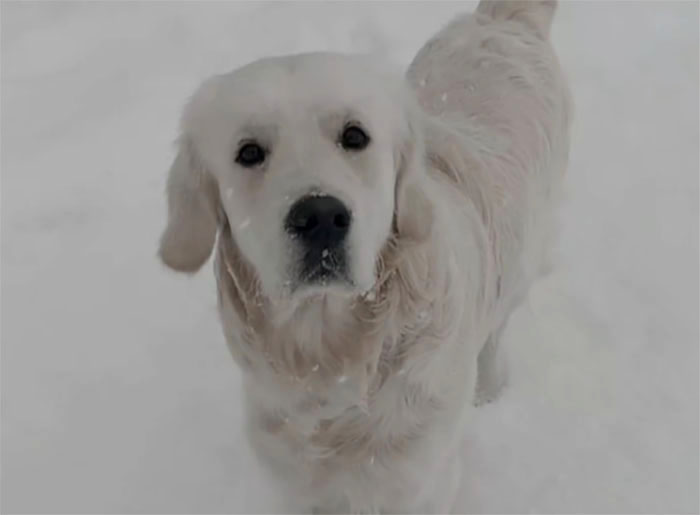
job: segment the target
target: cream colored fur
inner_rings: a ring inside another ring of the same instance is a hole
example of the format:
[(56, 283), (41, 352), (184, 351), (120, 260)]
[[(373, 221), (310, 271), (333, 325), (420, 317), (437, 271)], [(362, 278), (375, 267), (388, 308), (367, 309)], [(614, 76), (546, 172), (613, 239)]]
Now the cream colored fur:
[[(179, 153), (172, 167), (168, 186), (169, 222), (161, 242), (161, 259), (172, 268), (193, 273), (208, 259), (219, 233), (215, 264), (221, 320), (231, 353), (244, 372), (244, 392), (249, 438), (259, 458), (278, 481), (288, 511), (375, 513), (386, 512), (442, 513), (450, 510), (460, 477), (456, 456), (462, 431), (475, 403), (492, 400), (506, 381), (497, 338), (509, 314), (541, 270), (553, 228), (553, 211), (567, 160), (571, 108), (566, 86), (548, 39), (555, 2), (482, 1), (475, 14), (458, 17), (423, 47), (403, 78), (367, 58), (330, 54), (313, 54), (265, 59), (205, 82), (185, 109)], [(329, 286), (295, 294), (288, 288), (293, 251), (282, 222), (291, 202), (312, 190), (335, 195), (353, 209), (350, 261), (354, 287)], [(335, 144), (335, 136), (348, 118), (360, 119), (373, 139), (364, 153), (350, 155)], [(244, 169), (233, 163), (236, 143), (247, 136), (262, 139), (270, 149), (270, 158), (261, 169)]]

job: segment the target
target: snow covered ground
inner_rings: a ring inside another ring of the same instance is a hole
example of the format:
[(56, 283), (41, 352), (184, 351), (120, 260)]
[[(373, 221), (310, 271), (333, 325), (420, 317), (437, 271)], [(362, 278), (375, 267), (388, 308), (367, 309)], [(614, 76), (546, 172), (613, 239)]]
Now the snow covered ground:
[[(474, 4), (448, 3), (277, 4), (168, 2), (2, 3), (2, 512), (239, 512), (264, 509), (270, 495), (241, 436), (238, 372), (226, 350), (215, 310), (215, 286), (210, 267), (192, 279), (169, 273), (155, 260), (156, 242), (165, 220), (164, 187), (180, 107), (202, 78), (266, 55), (314, 50), (377, 51), (405, 64), (428, 36), (458, 12)], [(467, 512), (698, 512), (698, 2), (569, 2), (560, 8), (553, 36), (574, 88), (577, 112), (567, 200), (562, 215), (563, 232), (554, 272), (538, 284), (506, 330), (512, 373), (510, 388), (498, 402), (481, 409), (465, 438), (465, 476), (458, 509)]]

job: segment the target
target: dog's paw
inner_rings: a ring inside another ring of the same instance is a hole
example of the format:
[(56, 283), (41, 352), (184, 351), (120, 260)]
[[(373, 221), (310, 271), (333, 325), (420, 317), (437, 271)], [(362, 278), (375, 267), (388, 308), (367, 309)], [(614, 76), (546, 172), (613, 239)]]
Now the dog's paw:
[(497, 400), (501, 396), (502, 392), (505, 388), (505, 383), (500, 386), (500, 387), (492, 389), (477, 390), (473, 403), (475, 407), (480, 407), (493, 402)]
[(481, 377), (477, 384), (474, 400), (474, 406), (479, 407), (496, 401), (502, 394), (507, 385), (507, 372), (502, 368), (497, 374), (492, 374), (485, 377)]

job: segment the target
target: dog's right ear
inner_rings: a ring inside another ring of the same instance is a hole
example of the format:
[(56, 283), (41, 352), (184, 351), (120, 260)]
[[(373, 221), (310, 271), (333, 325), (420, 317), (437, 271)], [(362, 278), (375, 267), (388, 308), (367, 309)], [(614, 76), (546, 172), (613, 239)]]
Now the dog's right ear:
[(192, 273), (197, 271), (206, 261), (210, 255), (215, 242), (218, 223), (219, 203), (218, 188), (215, 181), (198, 157), (192, 141), (184, 135), (179, 142), (179, 151), (170, 169), (167, 186), (168, 208), (168, 217), (167, 226), (161, 238), (159, 253), (160, 257), (165, 264), (174, 270)]

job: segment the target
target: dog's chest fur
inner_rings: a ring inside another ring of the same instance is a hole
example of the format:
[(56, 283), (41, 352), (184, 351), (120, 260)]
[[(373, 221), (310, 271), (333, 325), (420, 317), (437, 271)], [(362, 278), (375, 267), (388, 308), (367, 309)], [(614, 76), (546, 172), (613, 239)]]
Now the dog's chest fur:
[[(391, 251), (385, 256), (386, 274), (372, 293), (349, 304), (335, 304), (333, 300), (317, 301), (297, 309), (293, 318), (274, 325), (266, 312), (266, 301), (257, 296), (236, 253), (235, 244), (224, 227), (220, 236), (216, 264), (221, 317), (230, 351), (244, 371), (248, 430), (254, 448), (262, 459), (300, 490), (334, 489), (335, 483), (347, 490), (350, 483), (390, 471), (399, 490), (413, 483), (417, 464), (441, 457), (434, 451), (457, 433), (474, 385), (475, 371), (466, 371), (476, 346), (467, 345), (472, 319), (464, 315), (465, 295), (474, 289), (454, 287), (465, 275), (457, 262), (434, 241), (414, 250), (401, 249), (402, 262), (412, 262), (410, 271), (392, 264)], [(434, 252), (449, 257), (442, 262), (427, 254)], [(415, 254), (411, 260), (405, 260), (407, 252)]]

